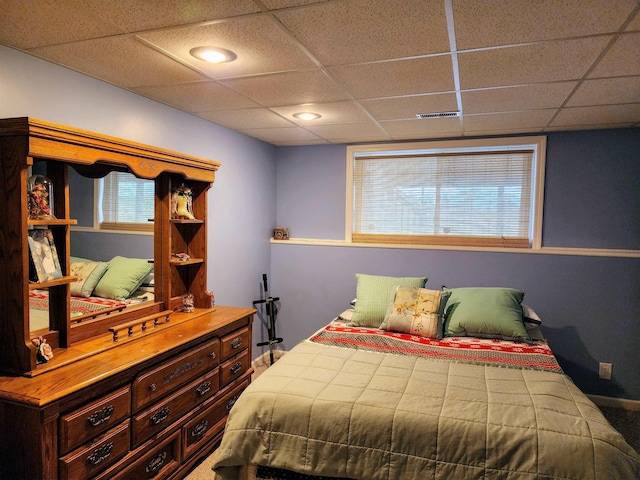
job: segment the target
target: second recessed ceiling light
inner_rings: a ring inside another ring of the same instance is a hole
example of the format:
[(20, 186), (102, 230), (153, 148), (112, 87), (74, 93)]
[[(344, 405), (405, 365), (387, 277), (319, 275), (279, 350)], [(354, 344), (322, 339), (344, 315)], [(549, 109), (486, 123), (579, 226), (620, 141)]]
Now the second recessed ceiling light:
[(319, 114), (310, 112), (299, 112), (301, 113), (297, 113), (293, 114), (294, 117), (301, 120), (308, 121), (315, 120), (321, 117)]
[(190, 50), (190, 54), (196, 58), (203, 60), (210, 63), (224, 63), (233, 61), (238, 57), (235, 53), (226, 49), (215, 47), (202, 46), (200, 47), (196, 47)]

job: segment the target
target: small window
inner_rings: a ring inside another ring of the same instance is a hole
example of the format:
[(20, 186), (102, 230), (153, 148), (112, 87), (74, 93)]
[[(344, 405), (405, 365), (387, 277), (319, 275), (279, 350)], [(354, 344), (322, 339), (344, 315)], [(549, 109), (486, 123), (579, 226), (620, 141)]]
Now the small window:
[(125, 172), (111, 172), (102, 179), (98, 180), (98, 199), (97, 204), (100, 229), (117, 230), (152, 231), (154, 224), (150, 221), (154, 216), (155, 184), (153, 180), (137, 178), (133, 174)]
[(371, 243), (519, 248), (538, 248), (541, 240), (542, 184), (544, 162), (545, 136), (503, 139), (447, 141), (404, 145), (399, 144), (359, 146), (348, 147), (348, 190), (347, 232), (352, 242)]

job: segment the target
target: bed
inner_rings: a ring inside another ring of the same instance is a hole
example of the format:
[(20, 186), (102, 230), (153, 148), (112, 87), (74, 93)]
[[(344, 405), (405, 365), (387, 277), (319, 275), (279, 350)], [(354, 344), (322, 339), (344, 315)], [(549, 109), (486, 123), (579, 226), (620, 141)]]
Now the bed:
[[(76, 257), (71, 257), (70, 268), (70, 275), (77, 277), (77, 281), (70, 284), (70, 318), (72, 323), (77, 323), (110, 313), (120, 311), (129, 306), (153, 300), (154, 281), (153, 276), (153, 264), (144, 259), (117, 256), (106, 262)], [(47, 330), (49, 325), (49, 298), (47, 289), (33, 289), (29, 291), (30, 331), (35, 332)]]
[[(513, 289), (445, 289), (428, 291), (418, 282), (405, 288), (396, 284), (407, 279), (386, 277), (373, 302), (379, 314), (374, 321), (370, 316), (373, 305), (366, 295), (359, 277), (356, 305), (289, 351), (246, 389), (231, 410), (222, 443), (214, 454), (213, 467), (217, 480), (237, 479), (249, 471), (257, 478), (332, 478), (370, 480), (439, 479), (640, 479), (640, 456), (614, 430), (596, 407), (563, 372), (536, 325), (541, 320), (522, 301), (524, 293)], [(500, 310), (498, 325), (490, 317)]]

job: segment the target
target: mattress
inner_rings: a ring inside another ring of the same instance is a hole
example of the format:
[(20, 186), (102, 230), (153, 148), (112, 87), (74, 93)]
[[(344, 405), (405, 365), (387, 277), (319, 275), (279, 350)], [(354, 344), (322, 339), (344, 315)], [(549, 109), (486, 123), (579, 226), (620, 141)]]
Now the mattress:
[(609, 424), (596, 406), (564, 375), (547, 343), (540, 339), (529, 344), (457, 336), (438, 340), (372, 329), (350, 327), (336, 320), (293, 348), (250, 385), (232, 408), (221, 445), (215, 453), (213, 467), (218, 479), (238, 479), (241, 466), (258, 465), (270, 469), (307, 475), (369, 480), (480, 478), (505, 479), (640, 479), (640, 457)]

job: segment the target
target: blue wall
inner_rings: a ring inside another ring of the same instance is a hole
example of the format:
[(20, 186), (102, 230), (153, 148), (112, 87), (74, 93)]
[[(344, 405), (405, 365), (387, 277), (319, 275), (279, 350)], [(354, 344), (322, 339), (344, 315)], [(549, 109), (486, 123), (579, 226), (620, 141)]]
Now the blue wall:
[[(348, 307), (356, 292), (355, 273), (429, 277), (430, 288), (472, 286), (507, 286), (525, 290), (525, 303), (534, 307), (543, 320), (543, 330), (564, 369), (585, 392), (640, 400), (640, 376), (638, 372), (640, 337), (640, 259), (600, 256), (516, 253), (502, 253), (299, 245), (281, 242), (272, 244), (271, 253), (273, 294), (281, 297), (278, 334), (284, 337), (286, 350)], [(548, 135), (543, 241), (543, 247), (625, 249), (640, 249), (640, 129), (555, 133)], [(346, 147), (340, 146), (281, 147), (278, 151), (277, 226), (289, 228), (292, 237), (344, 240)], [(598, 362), (613, 362), (613, 381), (598, 380)]]
[[(261, 274), (270, 269), (270, 252), (269, 239), (275, 223), (275, 189), (270, 187), (276, 183), (276, 147), (105, 83), (0, 45), (0, 118), (28, 116), (202, 157), (222, 161), (214, 186), (209, 192), (208, 240), (209, 244), (208, 287), (215, 295), (218, 304), (251, 307), (253, 299), (259, 298)], [(115, 245), (118, 237), (129, 252), (139, 252), (140, 257), (148, 257), (148, 237), (135, 239), (132, 235), (103, 234), (100, 240), (88, 239), (87, 233), (72, 233), (72, 242), (80, 249), (83, 243)], [(259, 336), (261, 326), (256, 322), (254, 335)], [(85, 223), (88, 217), (76, 210)]]

